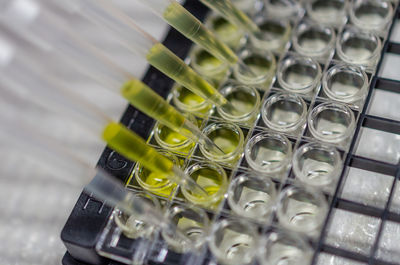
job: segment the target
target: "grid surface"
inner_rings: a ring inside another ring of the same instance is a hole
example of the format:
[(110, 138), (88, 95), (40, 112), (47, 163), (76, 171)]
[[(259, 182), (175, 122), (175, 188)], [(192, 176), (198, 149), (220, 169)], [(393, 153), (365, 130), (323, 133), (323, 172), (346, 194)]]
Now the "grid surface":
[[(354, 113), (357, 125), (350, 139), (334, 146), (339, 150), (344, 162), (342, 173), (331, 191), (325, 192), (325, 197), (330, 205), (324, 224), (316, 237), (303, 236), (311, 243), (314, 250), (313, 264), (324, 264), (328, 259), (334, 264), (347, 264), (348, 260), (362, 264), (398, 264), (399, 251), (396, 247), (396, 238), (390, 238), (395, 234), (400, 232), (400, 206), (399, 202), (400, 188), (396, 184), (399, 177), (399, 150), (396, 145), (400, 131), (399, 122), (394, 117), (375, 114), (374, 109), (369, 104), (378, 98), (373, 95), (380, 92), (396, 94), (400, 92), (400, 81), (379, 77), (375, 74), (381, 63), (367, 70), (369, 79), (369, 91), (365, 100), (348, 105)], [(115, 225), (111, 217), (97, 249), (103, 255), (122, 262), (130, 262), (134, 256), (135, 242), (124, 237)], [(235, 164), (221, 163), (231, 181), (244, 172), (252, 172), (243, 155)], [(294, 134), (284, 134), (291, 142), (294, 151), (304, 144), (310, 142), (315, 142), (306, 125)], [(250, 138), (260, 132), (272, 131), (263, 123), (260, 114), (252, 126), (239, 124), (245, 135), (244, 147)], [(206, 209), (213, 223), (223, 218), (239, 218), (231, 212), (225, 198), (215, 210)], [(346, 183), (366, 183), (369, 178), (381, 178), (382, 187), (360, 187), (359, 197), (346, 190)], [(319, 87), (312, 94), (304, 97), (309, 112), (319, 104), (330, 101)], [(259, 228), (262, 235), (272, 230), (283, 230), (274, 214), (267, 222), (260, 223), (250, 219), (246, 220)], [(199, 151), (196, 144), (188, 154), (176, 154), (182, 161), (184, 167), (205, 159)], [(290, 186), (298, 184), (290, 168), (284, 175), (274, 181), (278, 191)], [(178, 187), (168, 198), (158, 197), (164, 203), (166, 208), (187, 203), (180, 193)], [(389, 53), (400, 54), (400, 44), (386, 42), (391, 29), (387, 28), (386, 32), (380, 36), (383, 43), (383, 55)], [(319, 60), (323, 73), (339, 62), (334, 50), (328, 56)], [(273, 94), (282, 90), (277, 82), (273, 81), (268, 91), (259, 91), (263, 102)], [(199, 119), (201, 128), (221, 120), (215, 110), (207, 118)], [(292, 28), (296, 28), (297, 24), (307, 19), (307, 15), (300, 12), (298, 17), (290, 21)], [(277, 62), (288, 53), (296, 53), (289, 43), (283, 53), (275, 54)], [(128, 180), (128, 188), (134, 190), (142, 190), (133, 177)], [(151, 133), (148, 143), (160, 149), (153, 138), (155, 136)], [(354, 231), (359, 231), (366, 236), (359, 239), (353, 237)], [(167, 257), (158, 255), (159, 261), (163, 259), (165, 263), (175, 263)], [(362, 197), (367, 192), (376, 193), (376, 198)], [(399, 19), (399, 12), (396, 10), (394, 19)], [(339, 234), (335, 229), (339, 226), (343, 227)], [(339, 36), (342, 28), (337, 28), (336, 31)], [(346, 225), (344, 219), (353, 221)], [(172, 93), (166, 98), (171, 101)], [(232, 77), (228, 72), (227, 78)], [(384, 153), (388, 149), (393, 151)], [(381, 147), (386, 142), (387, 146)], [(203, 254), (208, 256), (209, 252)], [(370, 146), (375, 144), (380, 146)]]

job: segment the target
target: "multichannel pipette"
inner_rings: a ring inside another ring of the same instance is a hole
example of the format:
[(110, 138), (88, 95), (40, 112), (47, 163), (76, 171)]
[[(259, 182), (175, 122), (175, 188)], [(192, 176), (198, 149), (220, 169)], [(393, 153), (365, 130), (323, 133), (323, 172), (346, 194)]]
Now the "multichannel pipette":
[[(76, 187), (80, 187), (85, 186), (86, 190), (92, 193), (94, 197), (104, 201), (109, 205), (114, 207), (118, 207), (128, 214), (138, 217), (139, 219), (144, 218), (150, 222), (163, 222), (163, 215), (153, 210), (149, 204), (141, 200), (132, 199), (132, 194), (126, 190), (122, 184), (100, 168), (96, 169), (91, 167), (89, 164), (73, 155), (66, 150), (55, 141), (50, 140), (47, 135), (42, 135), (31, 126), (18, 124), (7, 117), (1, 111), (0, 120), (4, 126), (0, 133), (1, 139), (7, 139), (7, 144), (29, 155), (38, 156), (49, 164), (51, 164), (51, 169), (57, 169), (54, 175), (55, 178), (69, 185)], [(2, 101), (2, 107), (7, 106), (8, 110), (13, 107)], [(90, 182), (89, 177), (97, 176)], [(0, 89), (4, 97), (4, 90)], [(21, 112), (20, 116), (24, 115)]]
[[(147, 1), (140, 1), (140, 3), (144, 4), (152, 9), (155, 13), (166, 21), (170, 25), (176, 29), (182, 34), (195, 43), (202, 47), (218, 59), (230, 65), (234, 65), (239, 64), (242, 70), (254, 76), (256, 76), (250, 68), (240, 60), (240, 58), (225, 44), (221, 41), (209, 30), (195, 17), (175, 0), (149, 0)], [(120, 17), (125, 17), (126, 20), (130, 20), (127, 16), (116, 8), (111, 3), (101, 0), (97, 0), (96, 4), (101, 5), (108, 10), (113, 10), (114, 13)]]
[[(239, 64), (242, 70), (254, 76), (255, 76), (252, 70), (245, 64), (239, 58), (229, 47), (220, 40), (195, 17), (187, 10), (175, 0), (150, 0), (146, 1), (138, 1), (141, 3), (151, 8), (154, 12), (182, 34), (195, 43), (202, 47), (218, 59), (231, 65)], [(99, 3), (109, 8), (113, 8), (110, 3), (100, 0)], [(119, 12), (120, 16), (124, 16), (124, 15)]]
[[(39, 157), (43, 160), (52, 165), (51, 168), (56, 170), (53, 176), (70, 185), (76, 187), (80, 187), (85, 186), (85, 190), (94, 197), (105, 202), (108, 206), (115, 207), (121, 210), (126, 214), (144, 222), (148, 224), (175, 232), (183, 242), (190, 245), (191, 241), (169, 220), (151, 204), (125, 189), (123, 184), (100, 168), (92, 168), (86, 160), (79, 159), (67, 150), (58, 142), (46, 135), (37, 131), (34, 126), (30, 126), (26, 124), (16, 123), (16, 120), (20, 121), (26, 119), (25, 113), (15, 106), (28, 105), (32, 103), (12, 94), (14, 93), (0, 87), (2, 94), (0, 109), (0, 121), (4, 128), (0, 132), (0, 136), (2, 140), (7, 139), (7, 145), (19, 150), (24, 153), (35, 157)], [(90, 182), (88, 181), (92, 176), (96, 176)], [(9, 116), (11, 110), (13, 115)], [(16, 115), (19, 119), (14, 119)]]
[[(105, 9), (95, 1), (74, 1), (56, 1), (58, 5), (70, 9), (69, 5), (74, 5), (74, 11), (78, 11), (80, 16), (84, 17), (103, 28), (111, 35), (116, 37), (116, 40), (126, 49), (142, 56), (153, 66), (174, 80), (187, 88), (196, 94), (218, 106), (229, 105), (231, 104), (208, 82), (199, 75), (190, 67), (183, 62), (180, 58), (133, 22), (130, 18), (126, 16), (114, 9)], [(231, 105), (230, 108), (235, 109)]]
[[(221, 41), (209, 30), (195, 17), (187, 10), (175, 0), (148, 0), (144, 1), (140, 0), (138, 2), (147, 6), (156, 14), (165, 20), (170, 25), (176, 29), (182, 34), (209, 52), (218, 59), (232, 65), (236, 64), (238, 62), (238, 58), (234, 52), (225, 44)], [(103, 5), (111, 5), (104, 1), (100, 0)]]
[[(46, 46), (51, 48), (51, 51), (58, 51), (54, 55), (64, 62), (63, 66), (69, 63), (71, 66), (71, 70), (77, 76), (88, 76), (102, 87), (107, 87), (113, 91), (117, 88), (124, 98), (128, 100), (131, 104), (156, 120), (195, 142), (199, 140), (201, 144), (204, 144), (218, 152), (222, 152), (222, 150), (200, 131), (196, 125), (191, 122), (169, 104), (161, 97), (146, 85), (126, 72), (120, 67), (109, 60), (95, 47), (83, 40), (72, 38), (65, 41), (66, 43), (59, 44), (57, 49), (53, 45), (44, 35), (41, 40)], [(34, 37), (31, 32), (25, 32), (20, 38), (30, 40)], [(31, 41), (30, 43), (37, 47), (39, 50), (43, 48)], [(49, 51), (45, 50), (45, 56), (47, 57)], [(85, 58), (84, 62), (79, 59)], [(15, 28), (15, 24), (10, 26)], [(78, 67), (79, 71), (74, 70)]]
[(68, 91), (68, 89), (60, 85), (39, 66), (31, 61), (28, 55), (21, 50), (17, 53), (12, 45), (4, 39), (0, 39), (0, 46), (5, 51), (4, 58), (7, 60), (0, 60), (1, 75), (0, 78), (3, 84), (16, 91), (21, 91), (32, 100), (58, 113), (63, 112), (73, 116), (80, 120), (97, 136), (100, 131), (102, 139), (106, 141), (110, 147), (131, 160), (140, 162), (145, 167), (154, 172), (165, 176), (174, 182), (188, 187), (193, 190), (202, 194), (208, 194), (189, 177), (176, 165), (145, 143), (143, 139), (121, 124), (113, 121), (98, 108), (74, 94)]
[(239, 9), (229, 0), (199, 0), (203, 3), (220, 14), (233, 24), (236, 25), (244, 30), (249, 33), (254, 34), (260, 33), (260, 29), (258, 27), (244, 12)]

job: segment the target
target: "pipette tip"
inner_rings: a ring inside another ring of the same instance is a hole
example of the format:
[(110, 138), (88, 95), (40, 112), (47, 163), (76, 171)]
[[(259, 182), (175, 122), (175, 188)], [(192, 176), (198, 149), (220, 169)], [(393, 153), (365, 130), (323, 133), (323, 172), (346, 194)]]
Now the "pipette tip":
[(237, 62), (240, 72), (247, 74), (249, 74), (251, 77), (256, 78), (260, 75), (257, 75), (252, 68), (247, 65), (239, 58), (239, 60)]
[(196, 125), (192, 123), (188, 120), (186, 120), (184, 126), (187, 130), (191, 132), (192, 135), (187, 137), (191, 137), (194, 141), (199, 140), (202, 142), (200, 143), (207, 145), (208, 148), (212, 149), (221, 154), (224, 155), (226, 154), (222, 149), (204, 134), (202, 133)]
[(189, 189), (193, 189), (192, 192), (200, 193), (203, 196), (209, 196), (207, 192), (198, 184), (192, 179), (184, 172), (178, 167), (174, 165), (173, 170), (174, 174), (180, 179), (179, 184), (181, 184), (186, 185)]
[(236, 107), (232, 105), (232, 103), (228, 101), (226, 103), (221, 106), (221, 108), (222, 108), (227, 112), (233, 115), (238, 115), (243, 114), (239, 111), (238, 111)]
[(226, 153), (215, 143), (210, 139), (209, 138), (205, 136), (204, 140), (206, 145), (207, 145), (212, 149), (216, 149), (214, 150), (218, 152), (222, 155), (225, 155)]

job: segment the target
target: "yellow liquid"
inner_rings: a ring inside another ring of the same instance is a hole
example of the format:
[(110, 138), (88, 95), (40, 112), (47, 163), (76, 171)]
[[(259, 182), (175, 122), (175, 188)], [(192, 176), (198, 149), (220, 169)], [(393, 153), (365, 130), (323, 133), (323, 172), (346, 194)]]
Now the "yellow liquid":
[(207, 51), (203, 49), (198, 49), (200, 50), (195, 51), (192, 57), (192, 61), (191, 63), (194, 69), (200, 74), (208, 78), (216, 84), (220, 82), (227, 74), (228, 69), (228, 65), (224, 63), (220, 60)]
[(139, 166), (136, 173), (136, 179), (141, 187), (146, 190), (160, 196), (165, 197), (169, 197), (171, 193), (176, 186), (176, 184), (171, 182), (166, 176), (161, 174), (155, 173), (142, 167), (143, 166)]
[(200, 67), (206, 71), (212, 71), (218, 69), (222, 64), (222, 62), (218, 59), (206, 51), (204, 49), (197, 54), (196, 55), (196, 62)]
[(188, 112), (202, 118), (205, 117), (210, 110), (212, 106), (212, 105), (207, 102), (202, 98), (195, 94), (189, 90), (182, 86), (178, 86), (174, 89), (176, 89), (176, 98), (174, 98), (175, 102), (176, 105), (177, 103), (178, 108), (184, 112)]
[(191, 194), (190, 200), (194, 203), (208, 206), (217, 204), (223, 196), (224, 192), (221, 192), (221, 197), (215, 197), (215, 194), (222, 189), (226, 189), (226, 181), (222, 175), (214, 169), (208, 168), (202, 168), (192, 173), (190, 177), (206, 191), (208, 195), (207, 197), (201, 194), (189, 191), (190, 196)]
[(179, 98), (178, 96), (179, 101), (189, 106), (196, 106), (201, 104), (206, 101), (202, 98), (183, 87), (180, 87), (179, 90)]
[(157, 43), (150, 49), (146, 57), (149, 63), (168, 76), (172, 79), (189, 89), (194, 93), (200, 96), (213, 102), (218, 105), (222, 105), (227, 102), (225, 98), (210, 84), (188, 66), (178, 57), (169, 50), (163, 45), (161, 43)]
[(176, 29), (189, 39), (203, 47), (212, 54), (219, 58), (220, 60), (228, 62), (230, 64), (235, 64), (238, 59), (232, 50), (222, 42), (217, 39), (205, 26), (189, 12), (178, 3), (173, 1), (165, 10), (163, 15), (167, 22)]
[(220, 39), (226, 44), (232, 48), (235, 49), (238, 47), (240, 40), (243, 36), (238, 27), (237, 27), (226, 20), (222, 17), (217, 17), (213, 22), (212, 24), (213, 30), (216, 36)]
[(219, 37), (223, 40), (226, 38), (231, 38), (231, 36), (237, 35), (237, 33), (239, 30), (239, 28), (232, 24), (228, 21), (221, 17), (214, 22), (214, 31), (218, 37)]
[(136, 161), (140, 163), (145, 167), (150, 170), (159, 174), (167, 175), (171, 175), (174, 165), (172, 161), (158, 153), (155, 149), (148, 146), (141, 137), (137, 135), (133, 132), (128, 129), (123, 125), (119, 123), (111, 122), (104, 128), (103, 132), (102, 137), (107, 143), (109, 147), (132, 161)]
[(185, 137), (179, 133), (176, 132), (167, 127), (160, 124), (156, 128), (159, 139), (164, 143), (159, 145), (169, 150), (174, 152), (185, 153), (185, 154), (189, 153), (192, 148), (194, 147), (195, 143), (187, 140), (189, 139)]
[[(238, 147), (239, 143), (239, 137), (236, 133), (231, 130), (223, 128), (222, 128), (211, 132), (208, 136), (218, 147), (222, 149), (225, 154), (229, 154), (234, 152)], [(216, 156), (218, 156), (221, 154), (209, 149), (208, 152), (212, 153)]]

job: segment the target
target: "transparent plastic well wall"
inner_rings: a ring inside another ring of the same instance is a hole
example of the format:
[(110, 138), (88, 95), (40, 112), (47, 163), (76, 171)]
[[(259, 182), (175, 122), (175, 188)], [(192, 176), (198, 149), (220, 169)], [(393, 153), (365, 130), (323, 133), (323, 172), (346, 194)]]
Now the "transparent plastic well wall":
[[(379, 89), (400, 92), (400, 85), (393, 81), (375, 77), (379, 64), (367, 68), (369, 92), (362, 100), (347, 105), (354, 113), (356, 126), (348, 139), (337, 144), (330, 144), (339, 151), (344, 164), (343, 171), (333, 187), (323, 192), (329, 206), (328, 217), (316, 234), (298, 234), (312, 245), (314, 253), (313, 264), (359, 264), (356, 262), (378, 264), (394, 264), (399, 261), (399, 253), (395, 251), (395, 236), (390, 234), (400, 233), (399, 224), (400, 218), (395, 208), (389, 209), (396, 189), (394, 180), (399, 177), (398, 158), (391, 162), (385, 158), (370, 156), (362, 145), (368, 146), (368, 140), (375, 136), (385, 138), (378, 133), (383, 132), (394, 135), (399, 134), (400, 125), (396, 122), (367, 114), (364, 104), (369, 102), (375, 91)], [(209, 252), (207, 242), (200, 252), (179, 254), (171, 250), (157, 231), (152, 239), (129, 239), (124, 236), (111, 217), (97, 245), (98, 252), (104, 256), (128, 264), (134, 264), (151, 261), (167, 264), (215, 264), (219, 261)], [(285, 231), (291, 233), (296, 233), (287, 230), (278, 222), (275, 210), (265, 222), (260, 223), (255, 220), (236, 215), (230, 210), (226, 196), (214, 210), (206, 209), (213, 226), (222, 219), (240, 219), (257, 228), (261, 238), (271, 231)], [(292, 44), (294, 30), (298, 24), (310, 19), (302, 5), (296, 16), (279, 19), (288, 21), (292, 29), (292, 35), (284, 50), (274, 54), (277, 64), (288, 54), (297, 54)], [(386, 193), (377, 191), (376, 198), (371, 198), (360, 190), (361, 198), (353, 195), (347, 183), (353, 182), (355, 192), (368, 181), (368, 175), (378, 178), (382, 176), (382, 182), (386, 181)], [(311, 134), (306, 123), (301, 128), (291, 133), (282, 133), (291, 141), (293, 153), (301, 146), (310, 142), (319, 142)], [(243, 173), (256, 173), (249, 167), (243, 153), (235, 164), (219, 163), (226, 171), (229, 183)], [(245, 136), (243, 148), (252, 137), (261, 132), (273, 132), (264, 123), (260, 114), (252, 125), (239, 124)], [(320, 84), (313, 92), (302, 96), (307, 105), (307, 115), (315, 107), (325, 102), (333, 102), (323, 92)], [(299, 185), (290, 166), (279, 178), (273, 178), (278, 194), (285, 188)], [(189, 204), (184, 198), (177, 187), (168, 198), (157, 196), (165, 211), (174, 205)], [(334, 65), (339, 64), (340, 60), (333, 45), (332, 49), (323, 57), (317, 59), (322, 71), (322, 75)], [(196, 144), (189, 154), (175, 153), (182, 162), (182, 167), (186, 168), (193, 163), (205, 160)], [(267, 98), (283, 90), (275, 77), (268, 90), (259, 90), (262, 105)], [(209, 124), (223, 120), (214, 107), (208, 117), (198, 118), (201, 130)], [(389, 45), (384, 45), (387, 40), (391, 23), (378, 33), (382, 44), (382, 49), (385, 53)], [(126, 186), (134, 192), (142, 189), (137, 183), (134, 177), (136, 166)], [(346, 23), (334, 28), (337, 38), (345, 28), (354, 26), (349, 18)], [(154, 131), (147, 142), (157, 148), (162, 148), (154, 141)], [(398, 18), (397, 3), (393, 2), (394, 15), (393, 19)], [(235, 78), (230, 70), (226, 75), (226, 80)], [(260, 264), (260, 259), (254, 258), (252, 263)], [(172, 103), (172, 91), (168, 98)], [(242, 45), (249, 45), (248, 39)], [(388, 48), (395, 50), (397, 46)], [(264, 6), (268, 12), (268, 5)]]

